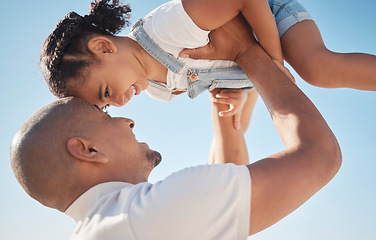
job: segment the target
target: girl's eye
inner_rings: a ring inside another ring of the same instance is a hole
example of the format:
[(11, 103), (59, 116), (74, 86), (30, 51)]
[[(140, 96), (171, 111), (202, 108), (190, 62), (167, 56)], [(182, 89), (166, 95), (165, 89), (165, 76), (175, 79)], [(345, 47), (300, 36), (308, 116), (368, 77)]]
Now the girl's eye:
[(104, 97), (109, 97), (109, 95), (108, 88), (105, 89)]

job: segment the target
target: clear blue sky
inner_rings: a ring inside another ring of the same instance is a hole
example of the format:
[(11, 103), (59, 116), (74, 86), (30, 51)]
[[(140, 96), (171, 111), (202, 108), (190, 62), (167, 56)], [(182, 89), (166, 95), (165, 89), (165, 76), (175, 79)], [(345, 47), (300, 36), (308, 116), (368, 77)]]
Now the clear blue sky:
[[(70, 11), (75, 11), (81, 14), (87, 13), (90, 1), (76, 0), (54, 1), (41, 0), (29, 1), (4, 1), (0, 10), (1, 47), (0, 62), (2, 91), (0, 105), (2, 111), (0, 121), (1, 130), (0, 145), (0, 187), (3, 193), (0, 202), (0, 238), (10, 240), (32, 239), (45, 240), (61, 240), (69, 238), (74, 228), (73, 220), (61, 213), (45, 207), (29, 197), (19, 185), (13, 175), (9, 162), (9, 148), (12, 137), (20, 125), (36, 110), (54, 99), (47, 87), (38, 68), (39, 51), (44, 40), (53, 29), (57, 21)], [(343, 152), (343, 166), (334, 180), (299, 209), (272, 227), (249, 239), (308, 240), (372, 240), (376, 239), (376, 136), (376, 93), (346, 89), (322, 89), (308, 85), (295, 74), (292, 70), (300, 87), (311, 99), (319, 109), (337, 137)], [(182, 95), (169, 104), (158, 102), (143, 93), (131, 101), (127, 106), (119, 109), (110, 108), (110, 114), (133, 118), (136, 123), (135, 132), (139, 140), (148, 142), (151, 147), (160, 151), (163, 156), (163, 163), (153, 171), (150, 182), (155, 182), (184, 167), (206, 163), (212, 134), (208, 94), (203, 94), (194, 101)], [(328, 0), (300, 1), (310, 11), (320, 29), (326, 44), (331, 50), (341, 52), (364, 52), (376, 54), (376, 17), (374, 13), (376, 2), (372, 0), (354, 1)], [(251, 161), (255, 161), (261, 158), (282, 150), (283, 146), (272, 123), (263, 103), (260, 99), (256, 106), (249, 130), (246, 135)], [(133, 11), (133, 22), (164, 2), (164, 0), (130, 0)], [(122, 34), (127, 34), (130, 29), (126, 29)]]

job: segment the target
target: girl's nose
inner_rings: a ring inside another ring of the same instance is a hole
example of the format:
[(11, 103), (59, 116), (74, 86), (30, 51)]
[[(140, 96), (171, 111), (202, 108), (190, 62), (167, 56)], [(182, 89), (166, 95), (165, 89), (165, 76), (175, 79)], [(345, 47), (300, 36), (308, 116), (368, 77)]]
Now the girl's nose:
[(126, 103), (124, 95), (120, 94), (118, 96), (114, 96), (111, 100), (110, 105), (117, 107), (120, 107), (125, 105)]

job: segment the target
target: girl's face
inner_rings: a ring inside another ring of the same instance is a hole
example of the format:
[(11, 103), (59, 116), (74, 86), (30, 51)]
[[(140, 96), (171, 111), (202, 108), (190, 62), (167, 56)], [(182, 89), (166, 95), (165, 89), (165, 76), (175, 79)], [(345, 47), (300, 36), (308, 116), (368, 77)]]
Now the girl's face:
[(85, 83), (79, 86), (75, 86), (73, 92), (75, 97), (79, 97), (88, 102), (97, 106), (102, 109), (108, 106), (115, 106), (119, 107), (125, 105), (134, 95), (138, 95), (149, 86), (145, 71), (135, 56), (130, 56), (124, 60), (124, 58), (120, 59), (117, 54), (110, 54), (104, 56), (99, 63), (91, 65), (88, 69), (88, 74), (85, 79)]

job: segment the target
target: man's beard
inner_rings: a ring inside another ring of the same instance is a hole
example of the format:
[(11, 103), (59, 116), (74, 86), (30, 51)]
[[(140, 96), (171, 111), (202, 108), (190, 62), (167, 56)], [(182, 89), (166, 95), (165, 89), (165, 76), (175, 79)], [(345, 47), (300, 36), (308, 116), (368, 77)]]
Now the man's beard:
[(151, 163), (153, 168), (157, 166), (161, 161), (162, 157), (160, 153), (156, 151), (152, 150), (146, 152), (146, 156), (147, 160)]

